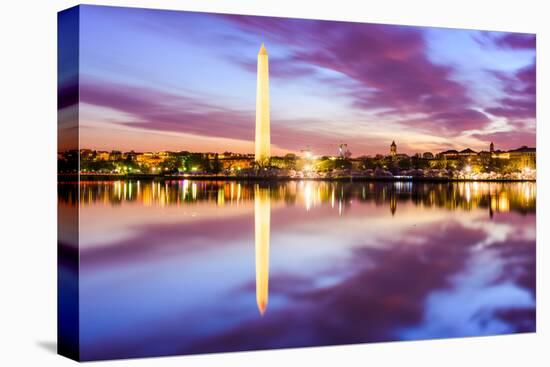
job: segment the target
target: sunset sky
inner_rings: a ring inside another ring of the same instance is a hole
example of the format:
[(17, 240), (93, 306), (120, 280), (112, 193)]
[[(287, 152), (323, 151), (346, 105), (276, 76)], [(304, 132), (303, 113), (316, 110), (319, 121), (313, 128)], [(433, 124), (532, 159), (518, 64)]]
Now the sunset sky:
[(253, 152), (256, 86), (256, 60), (261, 43), (265, 42), (270, 63), (272, 153), (298, 152), (309, 146), (315, 154), (335, 154), (338, 144), (347, 143), (354, 156), (387, 152), (392, 141), (396, 141), (400, 152), (411, 153), (465, 148), (486, 149), (492, 140), (498, 150), (535, 145), (535, 35), (524, 34), (263, 17), (241, 16), (109, 7), (80, 6), (80, 147), (104, 150), (160, 151), (167, 150)]

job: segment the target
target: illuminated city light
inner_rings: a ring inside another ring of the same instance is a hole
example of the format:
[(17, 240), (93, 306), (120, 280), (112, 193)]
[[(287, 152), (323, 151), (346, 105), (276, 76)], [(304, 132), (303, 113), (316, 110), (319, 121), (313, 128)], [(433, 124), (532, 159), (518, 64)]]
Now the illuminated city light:
[[(190, 152), (185, 151), (175, 152), (166, 151), (141, 153), (114, 151), (112, 153), (81, 149), (81, 161), (80, 172), (85, 176), (101, 175), (110, 176), (151, 175), (168, 177), (173, 176), (188, 177), (189, 173), (220, 177), (228, 176), (247, 177), (254, 176), (304, 179), (313, 178), (337, 178), (358, 177), (368, 179), (388, 179), (414, 181), (420, 177), (437, 180), (459, 180), (466, 179), (474, 181), (501, 180), (536, 180), (536, 149), (527, 147), (506, 151), (495, 151), (493, 145), (490, 153), (486, 151), (477, 152), (469, 148), (459, 151), (453, 150), (437, 153), (426, 152), (410, 156), (404, 153), (398, 153), (395, 141), (390, 147), (390, 153), (353, 157), (346, 143), (340, 143), (339, 148), (340, 155), (326, 156), (313, 155), (309, 146), (301, 151), (301, 157), (294, 153), (289, 153), (284, 156), (270, 156), (259, 166), (255, 154), (238, 153)], [(259, 88), (259, 110), (264, 111), (264, 101), (270, 97)], [(262, 139), (257, 140), (256, 146), (267, 145), (270, 138), (266, 132)], [(257, 128), (267, 123), (262, 111), (256, 122)], [(138, 168), (129, 165), (129, 156), (131, 161), (137, 162)], [(63, 154), (72, 157), (73, 152), (68, 152), (57, 156), (63, 159)], [(170, 162), (176, 162), (184, 166), (177, 168)], [(263, 58), (259, 54), (261, 72), (263, 65)], [(259, 83), (263, 86), (264, 78), (259, 76)]]

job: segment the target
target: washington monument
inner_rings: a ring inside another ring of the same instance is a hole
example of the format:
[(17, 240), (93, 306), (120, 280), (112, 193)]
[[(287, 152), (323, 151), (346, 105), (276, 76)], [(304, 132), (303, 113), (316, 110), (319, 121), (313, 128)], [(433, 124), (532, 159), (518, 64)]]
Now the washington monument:
[(267, 51), (263, 43), (262, 44), (258, 54), (257, 69), (257, 85), (256, 108), (256, 120), (255, 143), (255, 162), (261, 167), (269, 165), (270, 157), (270, 117), (269, 94), (269, 75), (268, 56)]

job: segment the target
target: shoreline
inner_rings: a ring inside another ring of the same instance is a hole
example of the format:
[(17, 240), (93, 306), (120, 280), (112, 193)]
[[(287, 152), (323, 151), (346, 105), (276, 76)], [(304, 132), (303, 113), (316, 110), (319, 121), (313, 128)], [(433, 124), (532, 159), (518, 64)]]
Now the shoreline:
[(58, 183), (63, 183), (78, 182), (80, 176), (80, 181), (107, 181), (130, 180), (162, 181), (181, 180), (225, 181), (240, 181), (249, 182), (264, 181), (277, 182), (300, 181), (316, 181), (339, 182), (415, 182), (438, 183), (461, 182), (497, 182), (501, 183), (514, 182), (536, 182), (536, 179), (475, 179), (459, 178), (437, 177), (383, 177), (361, 176), (348, 176), (316, 178), (308, 177), (301, 178), (297, 177), (281, 176), (250, 176), (196, 175), (151, 175), (147, 174), (133, 175), (84, 174), (58, 174)]

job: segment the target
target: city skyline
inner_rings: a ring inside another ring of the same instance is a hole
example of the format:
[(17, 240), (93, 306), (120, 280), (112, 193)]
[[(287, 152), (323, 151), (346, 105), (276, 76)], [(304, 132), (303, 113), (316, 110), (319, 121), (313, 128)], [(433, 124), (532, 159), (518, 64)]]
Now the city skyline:
[(385, 153), (390, 142), (396, 139), (401, 153), (435, 152), (469, 147), (475, 150), (486, 150), (491, 141), (502, 150), (535, 145), (535, 36), (528, 34), (263, 17), (178, 12), (110, 7), (84, 7), (81, 27), (82, 61), (79, 66), (80, 106), (80, 147), (98, 150), (147, 151), (186, 151), (254, 153), (254, 111), (256, 91), (256, 58), (258, 46), (264, 42), (270, 51), (271, 123), (271, 147), (273, 155), (299, 152), (307, 147), (321, 155), (333, 155), (340, 143), (348, 143), (354, 156)]
[[(394, 139), (391, 144), (386, 147), (386, 151), (374, 152), (371, 154), (354, 154), (349, 151), (350, 156), (344, 157), (345, 152), (338, 150), (341, 148), (337, 146), (337, 151), (327, 154), (317, 154), (309, 149), (305, 149), (297, 153), (290, 152), (297, 157), (313, 158), (316, 157), (334, 157), (341, 156), (346, 159), (350, 159), (366, 157), (376, 157), (378, 156), (389, 157), (397, 155), (404, 155), (412, 157), (426, 153), (431, 153), (436, 156), (450, 152), (469, 152), (477, 154), (481, 153), (502, 152), (507, 152), (518, 151), (524, 149), (536, 149), (536, 147), (530, 147), (526, 145), (519, 146), (511, 149), (501, 149), (490, 142), (488, 146), (480, 150), (473, 150), (468, 147), (452, 147), (448, 149), (439, 151), (419, 151), (411, 153), (405, 153), (400, 150)], [(200, 151), (174, 150), (157, 150), (143, 151), (131, 149), (130, 150), (110, 149), (105, 150), (99, 149), (94, 149), (86, 147), (80, 147), (79, 151), (82, 153), (83, 151), (102, 153), (120, 153), (125, 154), (129, 153), (142, 154), (173, 153), (180, 153), (184, 152), (194, 154), (218, 154), (223, 155), (228, 153), (234, 155), (254, 157), (255, 152), (248, 152), (240, 153), (227, 150), (221, 151)], [(283, 157), (285, 154), (274, 155), (271, 157)], [(60, 153), (73, 151), (71, 150), (58, 152)], [(344, 144), (346, 148), (348, 144)]]

